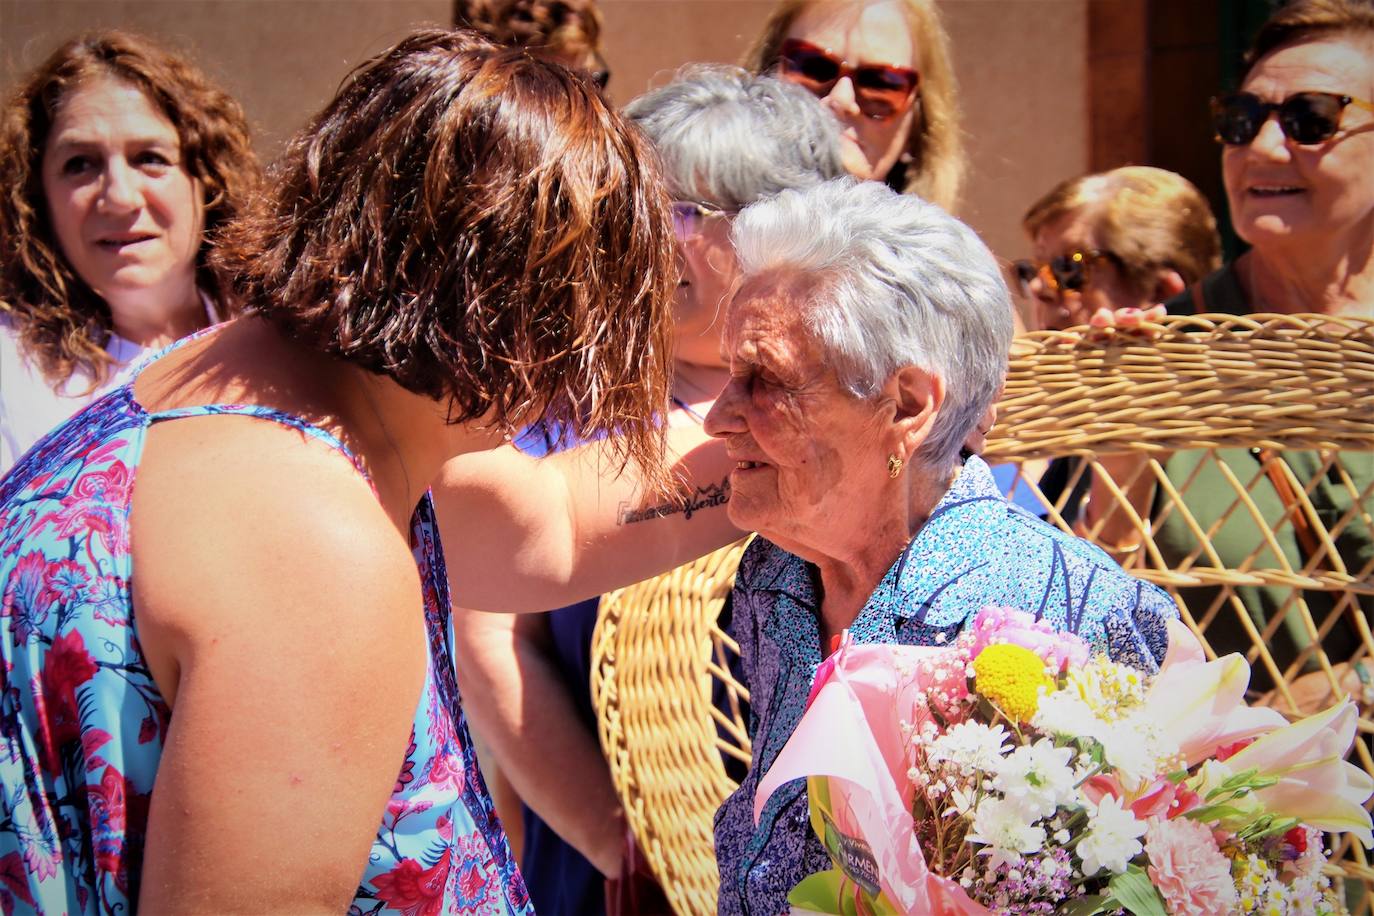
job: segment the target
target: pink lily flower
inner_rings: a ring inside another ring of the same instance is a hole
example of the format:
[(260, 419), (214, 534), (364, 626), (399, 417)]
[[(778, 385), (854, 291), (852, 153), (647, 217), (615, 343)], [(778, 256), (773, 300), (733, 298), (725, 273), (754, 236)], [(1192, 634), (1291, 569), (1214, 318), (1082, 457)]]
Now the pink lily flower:
[(1162, 727), (1165, 737), (1178, 747), (1190, 767), (1212, 756), (1218, 748), (1287, 726), (1287, 719), (1271, 707), (1249, 707), (1243, 699), (1250, 677), (1250, 666), (1240, 654), (1231, 654), (1213, 661), (1206, 660), (1200, 643), (1185, 624), (1173, 619), (1169, 624), (1169, 647), (1164, 661), (1145, 699), (1147, 714)]
[(1362, 806), (1374, 792), (1374, 778), (1344, 758), (1354, 739), (1358, 715), (1356, 705), (1348, 699), (1330, 709), (1264, 735), (1228, 759), (1225, 765), (1235, 773), (1253, 769), (1264, 775), (1280, 777), (1276, 785), (1255, 791), (1256, 798), (1270, 813), (1299, 819), (1306, 825), (1329, 831), (1354, 833), (1367, 848), (1374, 848), (1370, 814)]
[(1096, 805), (1107, 795), (1114, 796), (1126, 803), (1133, 815), (1139, 820), (1144, 821), (1154, 818), (1173, 819), (1198, 806), (1201, 802), (1199, 796), (1182, 783), (1174, 783), (1166, 779), (1158, 779), (1146, 786), (1144, 790), (1135, 794), (1129, 793), (1115, 776), (1108, 774), (1099, 774), (1088, 779), (1081, 787), (1084, 796)]

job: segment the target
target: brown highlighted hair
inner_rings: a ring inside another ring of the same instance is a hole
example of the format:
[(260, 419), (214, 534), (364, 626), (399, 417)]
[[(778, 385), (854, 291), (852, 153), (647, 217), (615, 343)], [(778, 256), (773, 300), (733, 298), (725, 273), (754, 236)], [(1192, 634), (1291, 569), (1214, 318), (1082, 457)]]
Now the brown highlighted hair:
[(197, 285), (228, 312), (234, 311), (223, 284), (207, 260), (217, 230), (242, 210), (258, 184), (259, 170), (245, 116), (239, 104), (184, 58), (141, 37), (118, 31), (103, 31), (77, 38), (61, 46), (14, 91), (0, 115), (0, 310), (19, 330), (21, 345), (52, 384), (63, 384), (79, 367), (87, 369), (98, 383), (109, 372), (110, 358), (103, 348), (113, 325), (108, 305), (80, 279), (66, 258), (49, 223), (42, 182), (41, 163), (51, 126), (67, 95), (84, 82), (100, 77), (114, 77), (139, 89), (174, 126), (180, 139), (183, 168), (205, 186), (205, 233), (197, 263)]
[[(949, 38), (934, 0), (900, 0), (920, 62), (921, 82), (918, 98), (919, 107), (908, 138), (906, 152), (887, 180), (897, 191), (916, 194), (952, 213), (957, 209), (968, 166), (963, 140), (957, 85), (952, 64)], [(771, 72), (777, 66), (780, 48), (794, 22), (810, 7), (835, 0), (781, 0), (767, 19), (763, 30), (747, 53), (743, 65), (755, 73)], [(857, 7), (873, 0), (844, 0)]]
[(495, 43), (522, 47), (561, 58), (582, 58), (589, 54), (601, 55), (602, 17), (595, 0), (454, 0), (454, 24), (460, 27), (475, 29)]
[(302, 344), (389, 377), (408, 390), (448, 403), (451, 423), (479, 421), (509, 432), (542, 418), (586, 438), (614, 431), (621, 455), (654, 470), (660, 466), (663, 440), (652, 419), (666, 405), (670, 359), (670, 305), (676, 282), (669, 202), (646, 141), (587, 82), (566, 68), (515, 49), (498, 49), (473, 32), (430, 30), (414, 34), (356, 69), (320, 115), (291, 142), (259, 207), (235, 225), (217, 255), (249, 306)]
[(1127, 166), (1100, 173), (1077, 177), (1060, 183), (1031, 207), (1023, 218), (1024, 231), (1033, 238), (1042, 228), (1073, 212), (1088, 211), (1096, 246), (1119, 257), (1126, 280), (1135, 291), (1150, 295), (1155, 285), (1155, 272), (1161, 268), (1175, 270), (1188, 286), (1220, 267), (1221, 249), (1214, 216), (1204, 196), (1190, 181), (1173, 172), (1148, 166)]
[(1244, 58), (1244, 71), (1241, 75), (1242, 81), (1261, 58), (1279, 47), (1299, 42), (1342, 37), (1362, 38), (1374, 43), (1374, 3), (1369, 0), (1291, 0), (1278, 8), (1261, 27)]

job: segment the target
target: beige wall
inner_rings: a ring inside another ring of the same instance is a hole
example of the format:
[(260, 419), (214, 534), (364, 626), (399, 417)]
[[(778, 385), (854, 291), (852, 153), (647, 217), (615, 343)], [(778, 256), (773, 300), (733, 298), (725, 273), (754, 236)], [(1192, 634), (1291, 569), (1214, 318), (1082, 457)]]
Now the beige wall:
[[(259, 133), (259, 149), (266, 157), (330, 96), (350, 67), (418, 25), (447, 22), (451, 8), (450, 0), (0, 0), (0, 86), (7, 86), (65, 38), (84, 29), (117, 25), (145, 32), (189, 50), (201, 65), (240, 99)], [(1003, 257), (1018, 257), (1024, 249), (1018, 226), (1019, 214), (1057, 180), (1087, 169), (1087, 0), (943, 0), (962, 90), (973, 167), (963, 214)], [(668, 79), (677, 67), (690, 60), (738, 61), (771, 6), (771, 0), (601, 0), (607, 26), (607, 57), (614, 72), (609, 92), (619, 103)]]
[(259, 149), (264, 156), (274, 155), (283, 141), (332, 96), (340, 81), (355, 64), (399, 39), (414, 26), (449, 23), (452, 5), (450, 0), (0, 0), (0, 85), (8, 86), (18, 75), (41, 62), (62, 41), (89, 28), (122, 27), (153, 36), (189, 52), (207, 72), (241, 101), (258, 133)]

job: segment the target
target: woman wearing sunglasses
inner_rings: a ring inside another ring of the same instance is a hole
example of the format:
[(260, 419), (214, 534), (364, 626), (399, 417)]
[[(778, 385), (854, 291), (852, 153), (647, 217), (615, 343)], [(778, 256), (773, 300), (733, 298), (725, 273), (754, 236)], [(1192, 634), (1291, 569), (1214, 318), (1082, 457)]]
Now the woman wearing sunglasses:
[(899, 192), (916, 194), (950, 211), (956, 210), (967, 166), (960, 133), (960, 114), (947, 34), (933, 0), (782, 0), (772, 13), (744, 64), (756, 72), (770, 72), (800, 85), (822, 99), (841, 122), (844, 163), (848, 172), (859, 179), (883, 181)]
[[(1222, 148), (1223, 175), (1234, 227), (1250, 250), (1166, 303), (1172, 312), (1307, 313), (1374, 318), (1374, 5), (1350, 0), (1296, 0), (1281, 8), (1262, 26), (1248, 55), (1239, 91), (1213, 101), (1214, 129)], [(1172, 481), (1192, 480), (1187, 507), (1205, 531), (1219, 524), (1211, 539), (1228, 567), (1241, 562), (1256, 546), (1254, 527), (1241, 512), (1229, 511), (1236, 500), (1221, 468), (1201, 452), (1180, 452), (1165, 464)], [(1280, 668), (1288, 667), (1311, 640), (1293, 607), (1291, 588), (1246, 585), (1235, 590), (1259, 628), (1282, 616), (1269, 648)], [(1278, 523), (1287, 509), (1279, 487), (1256, 486), (1251, 496), (1275, 532), (1276, 542), (1293, 568), (1302, 569), (1320, 548), (1303, 540), (1296, 526)], [(1357, 575), (1374, 561), (1374, 536), (1366, 512), (1356, 511), (1336, 541), (1346, 567)], [(1174, 561), (1198, 550), (1198, 542), (1177, 511), (1164, 517), (1155, 538), (1166, 558)], [(1317, 485), (1309, 494), (1315, 509), (1329, 524), (1348, 515), (1357, 498), (1344, 486)], [(1290, 689), (1301, 711), (1316, 711), (1332, 702), (1330, 679), (1321, 671), (1299, 677)], [(1217, 653), (1248, 650), (1252, 642), (1236, 616), (1226, 611), (1208, 629), (1208, 638)], [(1374, 664), (1358, 659), (1337, 668), (1343, 690), (1367, 703), (1374, 698)], [(1344, 616), (1323, 639), (1323, 648), (1331, 659), (1349, 658), (1361, 641)], [(1366, 453), (1341, 456), (1356, 493), (1368, 494), (1374, 486), (1374, 457)], [(1322, 473), (1324, 461), (1317, 452), (1284, 451), (1281, 458), (1304, 485)], [(1259, 455), (1243, 450), (1222, 450), (1217, 457), (1242, 481), (1263, 473)], [(1303, 595), (1316, 621), (1330, 617), (1334, 593), (1311, 591)], [(1186, 597), (1193, 609), (1204, 611), (1215, 601), (1215, 590), (1199, 589)], [(1374, 598), (1359, 597), (1362, 614), (1374, 614)]]
[(1154, 167), (1130, 166), (1062, 181), (1029, 208), (1021, 223), (1032, 245), (1034, 258), (1012, 262), (1009, 281), (1034, 308), (1025, 323), (1032, 330), (1059, 330), (1088, 323), (1101, 310), (1145, 309), (1173, 296), (1220, 265), (1220, 246), (1212, 210), (1198, 189), (1178, 174)]
[[(1205, 276), (1220, 264), (1220, 243), (1212, 211), (1200, 190), (1178, 174), (1154, 167), (1130, 166), (1062, 181), (1028, 209), (1022, 224), (1036, 257), (1012, 262), (1009, 281), (1031, 308), (1024, 322), (1030, 330), (1062, 330), (1111, 316), (1114, 322), (1142, 313)], [(1069, 485), (1075, 488), (1060, 514), (1071, 524), (1081, 519), (1090, 529), (1100, 522), (1093, 510), (1115, 504), (1103, 481), (1078, 472), (1079, 459), (1057, 459), (1051, 462), (1027, 462), (1020, 472), (1036, 481), (1045, 498), (1056, 503)], [(1122, 512), (1108, 515), (1097, 534), (1097, 542), (1122, 556), (1139, 548), (1139, 534)], [(1100, 459), (1118, 483), (1134, 475), (1135, 459)], [(1042, 515), (1046, 511), (1041, 500), (1031, 495), (1020, 500)], [(1148, 511), (1147, 481), (1139, 485), (1142, 515)], [(1015, 471), (999, 482), (1008, 489), (1015, 479)]]
[(1374, 6), (1354, 0), (1299, 0), (1283, 7), (1262, 27), (1249, 54), (1239, 91), (1213, 100), (1214, 128), (1222, 149), (1223, 176), (1235, 231), (1252, 249), (1170, 304), (1171, 311), (1322, 313), (1374, 317)]

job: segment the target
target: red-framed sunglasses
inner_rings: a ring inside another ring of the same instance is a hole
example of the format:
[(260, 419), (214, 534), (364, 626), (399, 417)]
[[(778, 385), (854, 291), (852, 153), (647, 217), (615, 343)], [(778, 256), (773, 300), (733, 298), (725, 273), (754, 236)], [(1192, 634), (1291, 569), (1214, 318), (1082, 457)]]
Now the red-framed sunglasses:
[(857, 107), (864, 116), (876, 120), (888, 120), (903, 114), (911, 104), (920, 83), (920, 73), (915, 69), (890, 65), (872, 64), (852, 65), (822, 48), (800, 39), (788, 38), (780, 46), (778, 58), (781, 75), (807, 89), (823, 99), (843, 77), (849, 76), (852, 83)]

